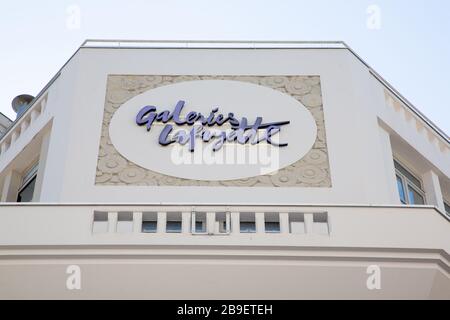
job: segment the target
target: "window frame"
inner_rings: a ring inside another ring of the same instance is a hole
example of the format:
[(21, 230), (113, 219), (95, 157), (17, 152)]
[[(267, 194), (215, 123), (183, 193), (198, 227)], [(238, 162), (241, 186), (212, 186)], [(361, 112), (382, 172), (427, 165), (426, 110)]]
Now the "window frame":
[[(176, 220), (167, 220), (166, 223), (166, 233), (173, 234), (181, 234), (183, 229), (183, 226), (182, 221)], [(178, 228), (173, 228), (174, 225), (178, 226), (176, 227)], [(171, 227), (168, 226), (170, 225)]]
[(34, 181), (35, 185), (33, 191), (33, 195), (32, 200), (34, 197), (34, 193), (36, 186), (39, 163), (40, 162), (36, 162), (31, 166), (28, 168), (22, 176), (22, 181), (20, 187), (18, 188), (16, 200), (17, 203), (27, 203), (25, 202), (19, 201), (20, 194)]
[[(158, 222), (154, 220), (146, 220), (148, 221), (143, 220), (142, 222), (141, 233), (148, 234), (154, 234), (158, 232)], [(146, 226), (148, 225), (151, 225), (155, 227), (151, 229), (149, 227), (147, 230)]]
[[(196, 235), (207, 235), (208, 233), (208, 226), (207, 219), (208, 221), (208, 216), (206, 212), (200, 212), (192, 211), (191, 214), (191, 234)], [(199, 231), (197, 231), (197, 225), (198, 223), (202, 223), (202, 229)], [(205, 218), (203, 219), (199, 218), (199, 220), (196, 219), (201, 216)]]
[(444, 211), (446, 215), (450, 217), (450, 202), (445, 200), (444, 201)]
[[(215, 224), (219, 224), (217, 232), (214, 233), (217, 235), (230, 235), (231, 233), (231, 212), (216, 212), (214, 218)], [(224, 219), (220, 219), (220, 215), (221, 215), (224, 214)]]
[[(281, 228), (280, 221), (265, 221), (264, 223), (265, 233), (273, 234), (277, 234), (281, 233)], [(276, 223), (277, 227), (276, 229), (271, 228), (267, 228), (268, 225), (275, 225)]]
[[(401, 161), (394, 157), (394, 164), (396, 179), (396, 185), (397, 183), (397, 178), (400, 178), (403, 188), (406, 203), (403, 203), (402, 199), (401, 199), (397, 184), (397, 192), (400, 198), (401, 203), (404, 205), (425, 205), (427, 204), (425, 191), (421, 189), (423, 186), (423, 182), (419, 175), (418, 175)], [(418, 204), (412, 203), (410, 197), (409, 193), (410, 189), (411, 189), (417, 193), (422, 197), (424, 204)], [(395, 161), (407, 172), (420, 183), (420, 188), (404, 174), (399, 170), (395, 167)]]
[[(239, 228), (241, 234), (252, 234), (257, 233), (256, 225), (256, 221), (240, 221)], [(251, 227), (248, 227), (249, 225)], [(247, 227), (245, 227), (246, 225)]]
[[(407, 190), (405, 190), (405, 181), (404, 177), (400, 175), (396, 172), (396, 178), (397, 192), (399, 196), (400, 201), (403, 205), (407, 205), (408, 203), (408, 199)], [(402, 191), (401, 193), (399, 187), (399, 182), (401, 185)]]

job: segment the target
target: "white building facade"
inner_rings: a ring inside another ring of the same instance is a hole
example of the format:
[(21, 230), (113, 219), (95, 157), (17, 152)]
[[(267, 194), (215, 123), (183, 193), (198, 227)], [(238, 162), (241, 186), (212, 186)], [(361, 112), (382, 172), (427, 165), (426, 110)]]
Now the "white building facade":
[[(86, 41), (13, 124), (6, 124), (0, 142), (0, 299), (25, 298), (97, 299), (102, 298), (167, 299), (300, 299), (306, 298), (419, 299), (450, 299), (450, 139), (343, 43), (310, 43), (138, 42)], [(67, 288), (70, 266), (81, 272), (81, 288)]]

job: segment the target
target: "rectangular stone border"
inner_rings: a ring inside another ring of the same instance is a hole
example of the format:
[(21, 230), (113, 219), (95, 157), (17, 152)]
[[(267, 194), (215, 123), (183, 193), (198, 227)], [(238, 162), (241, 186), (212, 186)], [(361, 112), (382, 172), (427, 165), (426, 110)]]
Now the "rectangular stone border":
[[(328, 188), (332, 186), (325, 129), (320, 76), (236, 76), (160, 75), (109, 75), (108, 78), (101, 137), (100, 142), (95, 185), (102, 186), (213, 186), (240, 187), (315, 187)], [(228, 181), (206, 181), (182, 179), (165, 175), (141, 167), (122, 157), (112, 144), (109, 135), (109, 124), (114, 113), (122, 104), (137, 95), (154, 88), (179, 82), (212, 79), (250, 82), (268, 87), (290, 95), (302, 103), (311, 113), (316, 121), (318, 132), (316, 141), (313, 147), (307, 155), (292, 165), (280, 170), (275, 174)]]

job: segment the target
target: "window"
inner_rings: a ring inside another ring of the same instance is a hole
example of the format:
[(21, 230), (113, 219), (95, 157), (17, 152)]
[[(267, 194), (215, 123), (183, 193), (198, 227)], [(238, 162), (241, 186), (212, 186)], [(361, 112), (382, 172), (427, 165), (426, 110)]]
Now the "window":
[(448, 202), (444, 202), (445, 210), (446, 214), (450, 216), (450, 206)]
[(313, 218), (313, 227), (314, 233), (318, 234), (327, 235), (329, 234), (328, 214), (324, 212), (325, 213), (314, 213)]
[(18, 203), (23, 203), (32, 202), (33, 198), (36, 180), (37, 174), (38, 164), (35, 164), (31, 169), (27, 171), (22, 180), (22, 184), (20, 188), (19, 188), (17, 200)]
[(157, 213), (155, 212), (145, 212), (143, 213), (142, 226), (142, 233), (157, 233)]
[(400, 199), (403, 204), (407, 204), (406, 195), (405, 191), (404, 186), (403, 180), (401, 176), (398, 175), (396, 176), (397, 180), (397, 185), (400, 198)]
[(289, 213), (289, 221), (290, 233), (295, 234), (304, 234), (306, 233), (305, 222), (304, 214), (300, 213)]
[(192, 215), (192, 225), (194, 230), (191, 231), (195, 234), (202, 234), (207, 233), (207, 214), (204, 212), (193, 212)]
[(157, 231), (157, 221), (143, 221), (142, 226), (142, 233), (156, 233)]
[(280, 226), (279, 222), (265, 222), (265, 232), (268, 233), (280, 233)]
[(217, 212), (215, 216), (215, 230), (214, 230), (216, 234), (228, 234), (230, 233), (231, 225), (231, 214), (228, 212)]
[(108, 213), (106, 212), (94, 212), (93, 232), (95, 234), (105, 233), (108, 232)]
[(396, 171), (396, 177), (398, 190), (400, 199), (403, 204), (420, 205), (425, 205), (425, 194), (422, 189), (422, 185), (421, 181), (417, 178), (404, 167), (398, 161), (394, 160), (394, 163)]
[(117, 233), (131, 233), (133, 230), (133, 213), (131, 212), (119, 212), (118, 214), (117, 227)]
[(195, 232), (202, 233), (206, 232), (206, 224), (202, 221), (197, 221), (195, 225), (195, 229), (197, 231)]
[(253, 213), (241, 213), (240, 216), (240, 233), (256, 233), (256, 229), (255, 214)]
[(167, 221), (166, 232), (169, 233), (181, 233), (181, 221)]
[(265, 228), (265, 232), (268, 233), (280, 233), (280, 227), (279, 214), (277, 213), (265, 213), (264, 216)]
[(191, 232), (198, 235), (213, 234), (229, 234), (231, 227), (231, 218), (229, 212), (216, 212), (215, 214), (211, 213), (201, 212), (192, 212), (191, 217)]
[(169, 213), (167, 214), (166, 231), (168, 233), (181, 233), (182, 231), (182, 218), (181, 213)]
[(241, 222), (240, 225), (240, 232), (243, 233), (255, 233), (256, 231), (255, 222)]

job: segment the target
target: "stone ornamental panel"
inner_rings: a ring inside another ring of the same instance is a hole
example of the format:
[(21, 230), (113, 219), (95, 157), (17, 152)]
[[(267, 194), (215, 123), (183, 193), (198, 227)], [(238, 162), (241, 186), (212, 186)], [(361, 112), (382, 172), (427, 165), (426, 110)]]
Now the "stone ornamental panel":
[[(327, 146), (320, 77), (316, 76), (189, 76), (185, 75), (173, 76), (109, 75), (108, 79), (101, 138), (100, 142), (96, 177), (95, 184), (101, 186), (210, 186), (233, 187), (317, 187), (328, 188), (332, 186)], [(242, 179), (226, 181), (204, 181), (183, 179), (162, 174), (143, 168), (124, 158), (114, 147), (109, 136), (109, 127), (111, 119), (120, 106), (130, 99), (149, 90), (163, 86), (176, 83), (197, 80), (228, 80), (248, 82), (271, 88), (292, 96), (299, 101), (310, 111), (314, 118), (318, 129), (317, 138), (312, 148), (304, 157), (288, 167), (283, 168), (272, 174)]]

